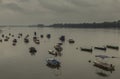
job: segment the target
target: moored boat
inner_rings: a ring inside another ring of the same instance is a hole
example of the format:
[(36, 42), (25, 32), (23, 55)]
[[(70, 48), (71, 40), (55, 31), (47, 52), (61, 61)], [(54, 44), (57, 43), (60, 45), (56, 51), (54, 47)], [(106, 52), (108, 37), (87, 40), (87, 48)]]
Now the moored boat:
[(53, 58), (48, 58), (46, 61), (48, 66), (53, 67), (55, 68), (60, 67), (60, 62), (57, 60)]
[(68, 43), (74, 43), (76, 42), (72, 39), (67, 40), (70, 42)]
[(94, 47), (94, 49), (96, 49), (106, 51), (106, 47)]
[(112, 49), (114, 49), (119, 50), (119, 46), (116, 46), (108, 45), (105, 47)]
[(60, 52), (64, 49), (60, 46), (62, 45), (55, 45), (54, 47), (56, 51)]
[(65, 36), (63, 35), (58, 39), (63, 42), (65, 41)]
[(56, 52), (53, 50), (48, 50), (49, 54), (57, 56), (57, 52)]
[(80, 47), (81, 51), (92, 52), (93, 51), (92, 48), (81, 48)]
[(94, 61), (93, 64), (94, 62), (94, 66), (107, 71), (114, 71), (115, 69), (113, 65), (111, 64), (106, 63), (99, 61)]
[(24, 38), (24, 42), (27, 43), (29, 43), (29, 40), (26, 38)]

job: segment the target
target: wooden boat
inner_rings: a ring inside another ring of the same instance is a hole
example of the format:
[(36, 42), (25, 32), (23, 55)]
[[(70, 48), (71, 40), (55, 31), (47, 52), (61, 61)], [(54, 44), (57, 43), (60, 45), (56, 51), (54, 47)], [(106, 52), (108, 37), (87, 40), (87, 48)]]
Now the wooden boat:
[(37, 44), (40, 44), (40, 41), (38, 40), (33, 41)]
[(81, 48), (80, 47), (81, 51), (92, 52), (93, 51), (92, 48)]
[(37, 37), (33, 37), (33, 41), (37, 44), (40, 44), (40, 42)]
[(96, 49), (106, 51), (106, 47), (94, 47), (94, 49)]
[(116, 46), (108, 45), (105, 47), (112, 49), (114, 49), (119, 50), (119, 46)]
[(94, 66), (107, 71), (114, 71), (115, 69), (113, 65), (111, 64), (106, 63), (99, 61), (94, 61), (93, 64), (94, 62)]
[(57, 56), (57, 52), (56, 52), (53, 50), (48, 50), (49, 54)]

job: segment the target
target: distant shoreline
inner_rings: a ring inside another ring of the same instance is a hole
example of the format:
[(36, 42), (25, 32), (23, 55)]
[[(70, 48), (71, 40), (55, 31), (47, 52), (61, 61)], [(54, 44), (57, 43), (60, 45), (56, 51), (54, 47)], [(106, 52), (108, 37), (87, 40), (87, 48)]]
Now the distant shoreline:
[(97, 22), (91, 23), (67, 23), (63, 24), (63, 23), (54, 24), (46, 26), (42, 24), (38, 24), (37, 27), (48, 27), (61, 28), (120, 28), (120, 20), (112, 22), (108, 22), (96, 23)]
[(46, 27), (59, 28), (103, 28), (108, 29), (106, 28), (120, 29), (120, 20), (112, 22), (108, 22), (96, 23), (97, 22), (91, 23), (66, 23), (62, 24), (64, 23), (60, 23), (49, 25), (40, 24), (32, 25), (1, 25), (0, 27), (27, 27), (25, 26), (30, 27), (42, 27), (40, 28)]

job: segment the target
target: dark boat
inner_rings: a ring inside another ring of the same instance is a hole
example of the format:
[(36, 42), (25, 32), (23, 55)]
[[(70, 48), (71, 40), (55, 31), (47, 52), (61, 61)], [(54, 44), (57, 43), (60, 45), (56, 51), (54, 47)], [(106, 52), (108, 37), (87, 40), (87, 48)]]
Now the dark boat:
[(70, 42), (68, 43), (74, 43), (76, 42), (72, 39), (67, 40)]
[(45, 36), (41, 35), (39, 36), (42, 38)]
[(38, 51), (33, 47), (31, 47), (30, 46), (29, 51), (31, 54), (32, 55), (36, 55), (34, 54)]
[(14, 37), (14, 35), (11, 36)]
[(4, 34), (2, 34), (3, 39), (4, 38)]
[(7, 37), (6, 39), (5, 37), (4, 41), (8, 41)]
[(35, 31), (34, 33), (35, 37), (37, 34)]
[(94, 47), (94, 49), (96, 49), (106, 51), (106, 47)]
[(65, 41), (65, 36), (63, 35), (58, 39), (63, 42)]
[(80, 47), (81, 51), (92, 52), (93, 51), (92, 48), (81, 48)]
[(47, 36), (46, 36), (49, 40), (51, 38), (51, 34), (47, 34)]
[(119, 46), (116, 46), (108, 45), (105, 47), (112, 49), (119, 50)]
[(2, 39), (0, 39), (0, 42), (2, 42)]
[(17, 39), (13, 39), (13, 42), (16, 43), (17, 43)]
[(56, 68), (60, 67), (60, 62), (57, 60), (53, 58), (50, 58), (46, 60), (47, 64), (47, 66), (54, 68)]
[(11, 36), (11, 33), (9, 33), (9, 36)]
[(37, 39), (36, 35), (34, 38), (33, 36), (33, 40), (36, 40)]
[(108, 71), (114, 71), (115, 69), (113, 65), (111, 64), (106, 63), (99, 61), (95, 61), (93, 62), (95, 67)]
[(24, 38), (24, 42), (27, 43), (29, 43), (29, 40), (26, 38)]
[(63, 45), (63, 43), (56, 43), (59, 45)]

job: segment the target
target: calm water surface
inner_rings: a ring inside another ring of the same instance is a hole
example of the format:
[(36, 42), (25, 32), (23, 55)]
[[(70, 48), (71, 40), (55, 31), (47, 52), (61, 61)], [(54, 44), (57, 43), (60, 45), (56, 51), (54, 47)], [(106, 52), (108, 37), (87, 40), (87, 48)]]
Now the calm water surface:
[[(115, 66), (115, 71), (111, 73), (111, 72), (104, 71), (93, 66), (93, 63), (89, 63), (88, 60), (92, 60), (92, 61), (96, 60), (95, 55), (102, 55), (115, 56), (120, 57), (120, 51), (113, 50), (109, 49), (106, 52), (98, 50), (94, 50), (92, 54), (86, 52), (80, 51), (80, 47), (91, 47), (98, 46), (113, 45), (120, 46), (120, 30), (114, 29), (77, 29), (65, 28), (67, 29), (61, 28), (43, 28), (31, 27), (33, 28), (25, 27), (14, 27), (10, 28), (6, 27), (7, 28), (0, 28), (3, 30), (0, 34), (0, 38), (3, 39), (1, 36), (3, 34), (7, 35), (10, 33), (15, 35), (15, 37), (11, 37), (9, 41), (0, 43), (0, 78), (3, 79), (105, 79), (119, 79), (120, 77), (119, 72), (120, 74), (120, 58), (110, 59), (106, 59), (105, 62), (113, 63)], [(56, 43), (60, 42), (58, 38), (62, 35), (66, 35), (66, 40), (64, 44), (63, 45), (63, 51), (61, 52), (64, 54), (60, 57), (55, 57), (57, 59), (61, 62), (61, 66), (60, 69), (53, 69), (46, 66), (46, 59), (50, 57), (54, 57), (53, 55), (48, 54), (48, 50), (53, 48)], [(18, 33), (23, 33), (23, 37), (18, 40), (18, 44), (17, 42), (16, 46), (12, 46), (12, 40), (18, 36)], [(33, 35), (34, 37), (34, 32), (37, 32), (37, 36), (39, 37), (40, 41), (40, 45), (36, 45), (32, 40)], [(31, 46), (35, 47), (37, 49), (37, 53), (33, 56), (29, 53), (29, 47), (31, 47)], [(26, 34), (29, 34), (30, 43), (26, 44), (24, 42), (23, 38)], [(75, 44), (69, 44), (67, 40), (71, 38), (75, 40)], [(51, 35), (51, 39), (47, 39), (46, 36), (49, 32)], [(106, 74), (106, 76), (102, 76), (97, 73), (101, 73), (99, 72)], [(43, 33), (44, 37), (45, 38), (40, 38), (41, 33), (42, 35)], [(78, 46), (78, 50), (76, 49)]]

